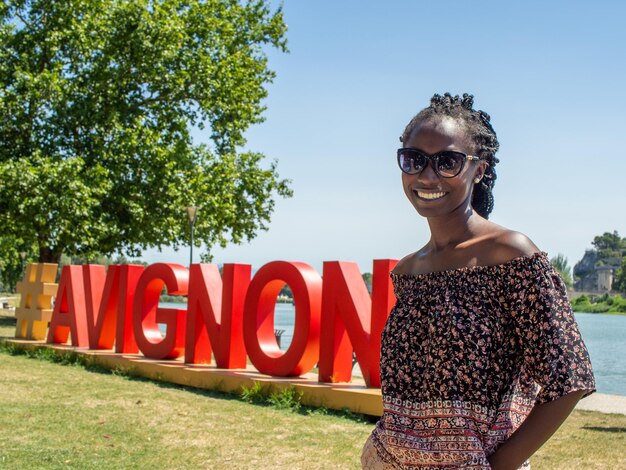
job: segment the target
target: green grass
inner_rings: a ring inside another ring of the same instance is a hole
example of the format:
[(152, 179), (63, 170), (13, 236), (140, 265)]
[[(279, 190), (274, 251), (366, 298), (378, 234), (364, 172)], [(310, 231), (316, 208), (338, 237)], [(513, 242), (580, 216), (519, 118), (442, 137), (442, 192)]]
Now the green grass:
[(358, 458), (362, 444), (371, 430), (372, 424), (330, 415), (302, 414), (269, 406), (250, 405), (235, 396), (189, 389), (116, 375), (91, 372), (79, 365), (62, 365), (21, 355), (13, 356), (6, 353), (0, 354), (0, 444), (0, 468), (22, 469), (27, 468), (141, 468), (228, 469), (260, 468), (358, 468)]
[[(170, 469), (342, 469), (359, 468), (360, 449), (374, 425), (361, 417), (341, 416), (322, 408), (315, 410), (301, 406), (298, 392), (290, 388), (279, 392), (255, 384), (238, 396), (186, 388), (134, 378), (131, 371), (103, 371), (78, 354), (68, 354), (61, 357), (44, 349), (37, 352), (23, 352), (6, 345), (0, 349), (0, 468), (85, 469), (107, 468)], [(531, 459), (533, 470), (626, 468), (626, 416), (576, 410), (552, 439)], [(15, 326), (0, 315), (0, 336), (12, 336)]]
[(626, 469), (626, 415), (602, 413), (576, 410), (570, 416), (565, 423), (557, 432), (537, 453), (531, 460), (532, 470), (609, 469), (613, 470)]
[(12, 312), (4, 309), (0, 309), (0, 337), (14, 337), (16, 328), (16, 320)]

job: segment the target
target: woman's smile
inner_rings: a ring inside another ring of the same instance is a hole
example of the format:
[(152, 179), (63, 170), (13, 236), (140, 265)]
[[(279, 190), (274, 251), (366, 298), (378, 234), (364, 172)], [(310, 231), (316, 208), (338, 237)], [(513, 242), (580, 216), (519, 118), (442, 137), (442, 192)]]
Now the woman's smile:
[(421, 199), (431, 201), (440, 199), (447, 195), (447, 192), (437, 191), (427, 191), (416, 189), (412, 191)]

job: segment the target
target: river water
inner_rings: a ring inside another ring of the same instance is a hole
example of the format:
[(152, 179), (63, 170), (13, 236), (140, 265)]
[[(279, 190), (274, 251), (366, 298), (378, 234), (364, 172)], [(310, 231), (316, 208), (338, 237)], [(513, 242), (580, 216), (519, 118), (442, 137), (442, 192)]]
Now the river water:
[[(597, 392), (626, 396), (626, 315), (616, 315), (581, 313), (576, 313), (575, 316), (584, 340), (589, 352), (597, 384)], [(284, 330), (281, 339), (281, 349), (286, 350), (289, 346), (293, 336), (295, 312), (293, 304), (276, 304), (274, 322), (275, 330)], [(168, 304), (162, 303), (163, 307), (186, 308), (185, 304)]]
[(584, 341), (589, 351), (597, 385), (597, 391), (601, 393), (613, 394), (626, 396), (626, 315), (617, 315), (582, 313), (576, 313), (575, 316)]

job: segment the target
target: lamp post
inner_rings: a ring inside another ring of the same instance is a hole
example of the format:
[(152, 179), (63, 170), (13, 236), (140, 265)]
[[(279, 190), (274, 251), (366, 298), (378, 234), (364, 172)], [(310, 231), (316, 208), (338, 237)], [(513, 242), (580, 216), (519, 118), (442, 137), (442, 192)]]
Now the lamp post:
[(198, 207), (194, 206), (187, 206), (186, 209), (189, 223), (190, 227), (190, 259), (189, 266), (191, 266), (193, 259), (193, 255), (194, 233), (194, 226), (196, 219)]

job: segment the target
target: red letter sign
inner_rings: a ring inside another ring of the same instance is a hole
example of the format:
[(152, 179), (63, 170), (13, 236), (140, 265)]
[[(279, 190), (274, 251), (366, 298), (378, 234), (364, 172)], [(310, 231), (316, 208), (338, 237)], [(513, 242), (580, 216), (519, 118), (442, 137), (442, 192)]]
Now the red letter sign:
[[(259, 372), (277, 376), (297, 376), (310, 371), (318, 360), (319, 354), (320, 313), (322, 280), (317, 272), (305, 263), (276, 261), (264, 265), (256, 274), (250, 284), (246, 298), (244, 313), (244, 339), (249, 358)], [(295, 309), (295, 320), (293, 341), (287, 351), (282, 352), (277, 343), (274, 331), (274, 310), (277, 296), (285, 284), (289, 285), (294, 295)]]
[(243, 310), (246, 293), (250, 281), (251, 265), (225, 264), (223, 270), (223, 283), (216, 265), (196, 264), (191, 266), (190, 275), (185, 352), (185, 363), (210, 363), (212, 347), (217, 366), (221, 368), (246, 368), (246, 353), (243, 338)]
[[(324, 281), (322, 299), (322, 342), (320, 347), (319, 380), (323, 382), (347, 382), (351, 380), (352, 372), (352, 356), (353, 348), (367, 386), (380, 387), (379, 361), (380, 357), (380, 335), (386, 319), (394, 302), (389, 272), (397, 262), (390, 260), (376, 260), (374, 264), (373, 291), (371, 299), (356, 263), (340, 262), (325, 262), (323, 277)], [(386, 276), (386, 283), (380, 276)]]
[[(160, 263), (152, 265), (145, 269), (138, 282), (133, 307), (133, 327), (136, 341), (139, 348), (146, 357), (157, 359), (172, 359), (180, 356), (184, 348), (185, 310), (158, 308), (159, 299), (164, 286), (166, 286), (168, 294), (175, 295), (187, 295), (188, 289), (188, 270), (181, 265)], [(158, 327), (159, 323), (166, 324), (165, 336), (162, 335)]]
[(54, 308), (47, 337), (47, 343), (65, 344), (71, 334), (72, 346), (84, 347), (88, 347), (88, 336), (86, 323), (85, 306), (85, 297), (82, 266), (65, 266), (63, 267)]
[(144, 269), (142, 265), (110, 265), (106, 273), (106, 282), (104, 266), (98, 265), (84, 265), (83, 270), (85, 285), (87, 324), (90, 349), (112, 349), (115, 340), (115, 353), (137, 353), (138, 349), (134, 338), (132, 324), (132, 305), (138, 280)]

